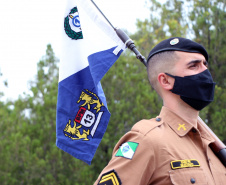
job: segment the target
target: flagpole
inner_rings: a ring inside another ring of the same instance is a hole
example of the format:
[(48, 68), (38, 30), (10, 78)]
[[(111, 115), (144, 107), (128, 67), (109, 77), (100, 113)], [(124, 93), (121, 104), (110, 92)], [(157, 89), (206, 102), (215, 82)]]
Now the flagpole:
[(93, 4), (102, 15), (109, 24), (115, 31), (116, 29), (115, 28), (107, 18), (99, 8), (93, 0), (90, 1), (93, 3)]
[(93, 0), (90, 1), (93, 3), (93, 4), (105, 19), (109, 24), (116, 32), (116, 33), (118, 36), (122, 41), (131, 51), (135, 53), (137, 59), (139, 59), (146, 67), (147, 63), (147, 62), (144, 56), (142, 56), (140, 52), (136, 49), (136, 47), (134, 43), (126, 33), (122, 30), (118, 28), (115, 28), (111, 23), (100, 9)]

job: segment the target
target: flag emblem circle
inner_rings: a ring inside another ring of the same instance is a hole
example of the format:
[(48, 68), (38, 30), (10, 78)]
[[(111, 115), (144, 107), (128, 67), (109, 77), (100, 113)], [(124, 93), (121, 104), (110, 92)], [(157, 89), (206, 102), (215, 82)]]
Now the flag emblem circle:
[(78, 11), (77, 7), (73, 7), (75, 8), (72, 8), (68, 16), (65, 17), (64, 22), (64, 28), (66, 35), (70, 38), (74, 40), (83, 39), (83, 37), (80, 21), (78, 13)]

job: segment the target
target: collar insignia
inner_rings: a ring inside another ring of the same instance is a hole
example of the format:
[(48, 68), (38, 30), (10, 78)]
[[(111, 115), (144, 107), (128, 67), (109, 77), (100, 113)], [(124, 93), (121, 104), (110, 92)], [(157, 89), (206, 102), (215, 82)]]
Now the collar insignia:
[(182, 127), (185, 132), (186, 129), (185, 124), (179, 124), (177, 131), (178, 130), (179, 132)]
[(198, 167), (200, 167), (200, 164), (197, 160), (193, 159), (188, 159), (186, 160), (181, 160), (171, 161), (171, 167), (173, 170), (183, 168)]

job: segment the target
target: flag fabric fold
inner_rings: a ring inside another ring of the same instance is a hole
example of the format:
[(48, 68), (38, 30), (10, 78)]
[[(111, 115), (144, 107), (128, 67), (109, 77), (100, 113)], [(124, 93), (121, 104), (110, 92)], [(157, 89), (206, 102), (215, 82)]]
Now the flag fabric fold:
[(90, 165), (94, 155), (106, 130), (110, 116), (107, 106), (106, 100), (100, 81), (117, 59), (125, 48), (125, 46), (118, 37), (115, 32), (96, 9), (92, 3), (88, 0), (68, 0), (66, 4), (66, 10), (64, 16), (64, 20), (62, 34), (62, 51), (60, 59), (59, 76), (57, 109), (56, 128), (56, 135), (57, 133), (56, 143), (57, 147)]

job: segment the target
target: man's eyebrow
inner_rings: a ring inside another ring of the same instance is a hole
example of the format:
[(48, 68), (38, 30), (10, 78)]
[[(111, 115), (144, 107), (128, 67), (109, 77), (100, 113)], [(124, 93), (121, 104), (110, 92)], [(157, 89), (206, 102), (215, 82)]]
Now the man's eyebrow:
[[(202, 60), (196, 59), (198, 60), (193, 60), (186, 64), (188, 65), (188, 66), (192, 64), (196, 64), (202, 62), (204, 60)], [(205, 62), (207, 66), (208, 64), (208, 63), (205, 59), (204, 62), (204, 64)]]

